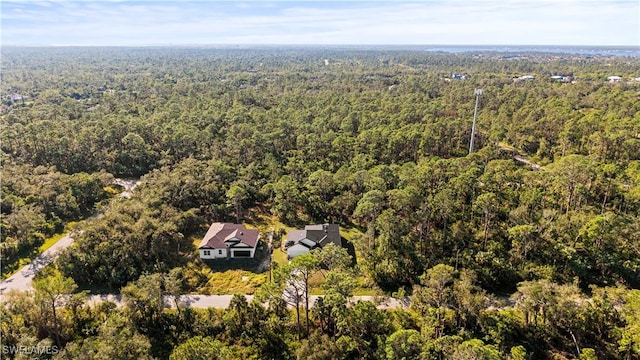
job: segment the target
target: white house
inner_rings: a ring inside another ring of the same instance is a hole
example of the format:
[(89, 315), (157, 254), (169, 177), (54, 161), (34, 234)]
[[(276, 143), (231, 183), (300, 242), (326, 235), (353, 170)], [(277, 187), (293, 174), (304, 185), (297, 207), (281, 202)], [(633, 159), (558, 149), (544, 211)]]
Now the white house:
[(285, 245), (289, 259), (307, 253), (316, 248), (320, 248), (330, 243), (334, 243), (338, 246), (342, 247), (342, 243), (338, 224), (321, 224), (319, 225), (307, 225), (304, 230), (292, 230), (287, 234), (287, 238)]
[(529, 75), (524, 75), (513, 79), (514, 82), (527, 81), (533, 81), (535, 80), (535, 76)]
[(246, 229), (242, 224), (222, 223), (217, 222), (212, 224), (202, 240), (199, 247), (199, 254), (201, 259), (243, 258), (254, 258), (256, 247), (260, 238), (258, 230), (252, 229)]
[(608, 82), (613, 83), (617, 83), (621, 81), (622, 81), (622, 77), (618, 76), (610, 76), (608, 77), (607, 78)]

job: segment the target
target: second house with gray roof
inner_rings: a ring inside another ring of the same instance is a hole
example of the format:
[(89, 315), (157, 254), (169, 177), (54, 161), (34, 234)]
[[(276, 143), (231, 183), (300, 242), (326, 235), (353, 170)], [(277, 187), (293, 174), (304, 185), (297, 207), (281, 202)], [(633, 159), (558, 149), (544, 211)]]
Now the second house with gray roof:
[(333, 243), (338, 246), (342, 247), (342, 242), (339, 229), (339, 225), (335, 224), (319, 224), (317, 225), (307, 225), (304, 230), (291, 230), (287, 235), (287, 239), (285, 243), (285, 247), (287, 251), (288, 258), (291, 259), (299, 255), (307, 253), (316, 248), (321, 248), (330, 243)]

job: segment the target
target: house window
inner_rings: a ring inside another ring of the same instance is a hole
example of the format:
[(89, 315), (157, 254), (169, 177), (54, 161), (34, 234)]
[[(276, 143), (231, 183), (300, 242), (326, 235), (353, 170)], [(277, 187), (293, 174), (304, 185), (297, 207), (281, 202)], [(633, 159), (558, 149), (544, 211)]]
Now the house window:
[(222, 255), (222, 250), (219, 250), (218, 254), (221, 255)]
[(204, 250), (204, 252), (203, 252), (205, 256), (209, 256), (210, 255), (210, 251), (208, 250)]

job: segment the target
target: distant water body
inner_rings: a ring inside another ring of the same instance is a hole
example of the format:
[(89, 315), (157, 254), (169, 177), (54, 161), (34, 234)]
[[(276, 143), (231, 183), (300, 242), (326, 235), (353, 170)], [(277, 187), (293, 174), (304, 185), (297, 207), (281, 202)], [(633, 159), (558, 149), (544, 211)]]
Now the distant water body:
[(457, 53), (493, 52), (506, 53), (543, 53), (566, 54), (580, 55), (603, 56), (630, 57), (640, 57), (640, 47), (630, 46), (605, 47), (599, 46), (457, 46), (437, 45), (439, 46), (428, 47), (426, 51), (436, 52)]
[[(595, 56), (640, 57), (640, 46), (584, 46), (532, 45), (528, 46), (524, 45), (284, 45), (246, 44), (240, 45), (226, 44), (192, 45), (161, 45), (112, 47), (124, 49), (134, 48), (157, 49), (174, 48), (235, 49), (300, 49), (326, 49), (367, 50), (402, 50), (450, 53), (509, 53), (514, 55), (527, 53), (569, 55)], [(38, 49), (44, 47), (60, 48), (64, 49), (73, 48), (83, 49), (95, 48), (92, 46), (59, 46), (33, 45), (35, 46), (16, 46), (19, 48), (31, 48)], [(3, 47), (10, 48), (17, 47), (8, 45)]]

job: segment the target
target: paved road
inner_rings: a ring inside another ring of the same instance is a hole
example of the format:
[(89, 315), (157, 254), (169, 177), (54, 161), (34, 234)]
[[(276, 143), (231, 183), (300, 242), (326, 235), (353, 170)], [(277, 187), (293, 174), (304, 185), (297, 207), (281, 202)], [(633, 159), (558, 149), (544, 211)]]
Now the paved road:
[[(200, 308), (214, 308), (223, 309), (228, 307), (232, 299), (233, 295), (207, 295), (192, 294), (179, 296), (179, 307)], [(408, 301), (402, 301), (398, 299), (388, 297), (366, 296), (353, 296), (348, 300), (352, 305), (358, 301), (369, 301), (374, 303), (378, 309), (384, 309), (405, 308), (409, 307)], [(88, 296), (87, 303), (92, 306), (94, 306), (100, 303), (109, 301), (115, 303), (117, 307), (124, 306), (122, 295), (106, 294), (100, 295), (92, 295)], [(167, 296), (165, 299), (165, 305), (170, 308), (175, 308), (175, 298)], [(311, 295), (309, 301), (309, 306), (312, 307), (320, 296), (316, 295)], [(245, 295), (249, 303), (253, 300), (253, 295)], [(301, 307), (304, 308), (304, 302), (301, 302)], [(0, 300), (2, 300), (3, 295), (0, 295)], [(290, 309), (294, 306), (288, 306)]]
[[(183, 307), (198, 308), (218, 308), (222, 309), (228, 307), (233, 295), (204, 295), (192, 294), (190, 295), (182, 295), (179, 300), (179, 306)], [(353, 296), (350, 300), (351, 304), (360, 301), (371, 301), (380, 309), (404, 308), (408, 307), (408, 303), (393, 298), (368, 296)], [(109, 301), (114, 302), (118, 307), (123, 305), (122, 297), (119, 295), (90, 295), (88, 301), (89, 305), (95, 305), (101, 302)], [(165, 297), (165, 305), (171, 308), (175, 308), (175, 303), (173, 297)], [(310, 298), (310, 308), (320, 296), (312, 295)], [(253, 295), (246, 295), (248, 303), (253, 300)]]
[[(36, 258), (29, 264), (25, 266), (9, 278), (0, 282), (0, 294), (13, 290), (25, 291), (33, 289), (31, 283), (35, 275), (56, 258), (60, 251), (73, 243), (72, 234), (67, 234), (48, 249)], [(140, 179), (115, 179), (115, 183), (124, 187), (125, 189), (120, 195), (121, 198), (129, 198), (134, 188), (140, 183)], [(102, 214), (97, 214), (92, 217), (98, 217)]]
[(71, 234), (67, 234), (48, 249), (38, 256), (29, 264), (25, 266), (9, 278), (0, 282), (0, 294), (13, 290), (27, 291), (32, 289), (32, 281), (35, 275), (54, 260), (61, 250), (72, 244), (74, 240), (71, 236)]

